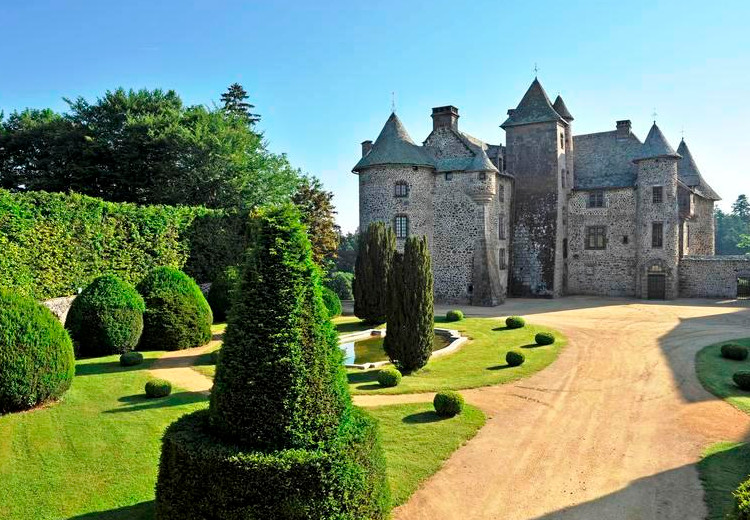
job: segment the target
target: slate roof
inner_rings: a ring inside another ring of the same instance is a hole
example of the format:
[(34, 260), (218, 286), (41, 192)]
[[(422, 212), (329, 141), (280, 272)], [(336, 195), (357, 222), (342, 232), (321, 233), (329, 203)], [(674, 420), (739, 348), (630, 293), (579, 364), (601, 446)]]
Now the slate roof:
[(357, 172), (365, 168), (380, 165), (396, 164), (407, 165), (435, 167), (434, 161), (430, 154), (422, 147), (415, 144), (394, 111), (389, 117), (369, 153), (360, 159), (352, 171)]
[(643, 145), (637, 137), (631, 133), (626, 137), (618, 139), (616, 131), (604, 132), (574, 136), (575, 189), (613, 188), (620, 187), (634, 186), (637, 174), (637, 166), (632, 162), (641, 152)]
[(558, 95), (552, 106), (555, 111), (564, 119), (569, 122), (574, 120), (573, 116), (570, 113), (561, 96)]
[(501, 126), (503, 128), (535, 123), (558, 121), (568, 124), (553, 107), (547, 95), (539, 81), (536, 77), (515, 110), (510, 111), (509, 116)]
[(709, 186), (703, 178), (693, 158), (691, 153), (683, 139), (678, 147), (677, 152), (681, 157), (678, 163), (678, 176), (681, 181), (695, 191), (699, 195), (709, 200), (721, 200), (720, 196)]
[(646, 159), (664, 157), (680, 158), (679, 154), (677, 154), (668, 142), (655, 122), (654, 122), (643, 145), (641, 153), (633, 160), (638, 161)]

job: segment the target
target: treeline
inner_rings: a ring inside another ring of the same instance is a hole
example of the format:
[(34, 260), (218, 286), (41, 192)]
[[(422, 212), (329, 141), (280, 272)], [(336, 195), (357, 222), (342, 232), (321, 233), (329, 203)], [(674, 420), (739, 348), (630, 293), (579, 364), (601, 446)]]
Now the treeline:
[(732, 206), (731, 212), (725, 213), (721, 209), (717, 209), (715, 213), (715, 221), (716, 225), (715, 234), (715, 247), (717, 255), (733, 255), (750, 254), (750, 203), (747, 198), (743, 193), (737, 199)]

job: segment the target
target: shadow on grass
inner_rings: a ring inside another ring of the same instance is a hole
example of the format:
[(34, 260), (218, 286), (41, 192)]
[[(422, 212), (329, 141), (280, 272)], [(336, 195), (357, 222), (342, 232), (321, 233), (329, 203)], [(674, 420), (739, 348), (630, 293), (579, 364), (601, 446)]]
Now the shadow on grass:
[(734, 510), (734, 501), (732, 493), (745, 479), (750, 470), (750, 444), (737, 444), (733, 446), (728, 443), (725, 447), (707, 455), (698, 464), (699, 474), (704, 488), (706, 504), (709, 510), (708, 520), (721, 520), (729, 518), (728, 514)]
[(523, 345), (518, 348), (529, 349), (531, 349), (545, 346), (535, 343), (531, 343), (529, 344)]
[(377, 328), (383, 325), (381, 324), (375, 324), (367, 323), (363, 321), (353, 321), (355, 322), (336, 323), (334, 324), (337, 331), (341, 334), (346, 334), (355, 332), (359, 332), (373, 328)]
[(78, 363), (76, 366), (76, 376), (96, 375), (133, 371), (148, 369), (154, 364), (157, 359), (155, 357), (150, 359), (145, 359), (141, 364), (133, 366), (122, 366), (118, 361), (83, 363)]
[(432, 411), (427, 411), (423, 412), (416, 413), (406, 416), (401, 421), (408, 424), (421, 424), (437, 422), (449, 419), (444, 417), (439, 416), (436, 412)]
[(163, 398), (149, 398), (142, 394), (137, 394), (121, 397), (117, 400), (124, 404), (123, 407), (107, 410), (103, 413), (115, 413), (130, 412), (188, 404), (205, 401), (209, 398), (204, 394), (199, 392), (179, 392)]
[(347, 374), (348, 384), (361, 385), (357, 387), (357, 390), (375, 390), (383, 387), (377, 382), (379, 370), (367, 370), (369, 371), (355, 372), (350, 372)]
[(488, 370), (494, 371), (498, 370), (502, 370), (510, 368), (514, 368), (511, 365), (507, 364), (503, 365), (499, 365), (488, 367), (485, 369)]
[(500, 327), (496, 327), (491, 330), (495, 331), (498, 331), (513, 330), (506, 326), (502, 326)]
[(71, 517), (67, 520), (153, 520), (154, 516), (154, 501), (149, 501), (130, 506), (126, 506), (119, 508), (106, 511), (93, 512)]

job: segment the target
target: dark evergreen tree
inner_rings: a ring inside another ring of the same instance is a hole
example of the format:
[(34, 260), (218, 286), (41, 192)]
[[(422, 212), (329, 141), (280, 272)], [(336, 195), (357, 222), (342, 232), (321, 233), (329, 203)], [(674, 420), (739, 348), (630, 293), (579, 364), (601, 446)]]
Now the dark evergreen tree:
[(390, 359), (402, 373), (409, 373), (418, 370), (427, 364), (432, 352), (434, 337), (434, 307), (433, 278), (430, 253), (426, 238), (409, 237), (406, 242), (403, 255), (396, 252), (387, 286), (387, 332), (384, 342), (384, 348)]
[(307, 227), (308, 235), (312, 245), (313, 260), (325, 270), (329, 271), (336, 256), (340, 231), (335, 222), (336, 211), (332, 201), (334, 194), (323, 189), (323, 185), (316, 177), (302, 177), (292, 200), (300, 211), (302, 221)]
[(224, 104), (224, 110), (230, 113), (247, 119), (251, 125), (261, 120), (260, 115), (251, 112), (256, 107), (245, 100), (250, 98), (240, 83), (234, 83), (228, 87), (226, 92), (221, 95), (221, 100)]
[(372, 222), (361, 238), (355, 265), (355, 276), (353, 286), (353, 291), (355, 300), (354, 312), (357, 317), (370, 323), (385, 323), (387, 312), (387, 283), (396, 246), (395, 234), (391, 228), (383, 222)]

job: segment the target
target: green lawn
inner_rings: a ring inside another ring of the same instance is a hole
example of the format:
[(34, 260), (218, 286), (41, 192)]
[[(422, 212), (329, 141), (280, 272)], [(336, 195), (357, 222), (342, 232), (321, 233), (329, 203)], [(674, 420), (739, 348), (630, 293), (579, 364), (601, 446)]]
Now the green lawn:
[[(698, 466), (700, 477), (704, 488), (706, 504), (709, 510), (709, 520), (724, 520), (734, 507), (732, 491), (750, 475), (750, 445), (724, 442), (709, 446)], [(696, 370), (699, 380), (706, 389), (746, 413), (750, 413), (750, 393), (738, 389), (732, 381), (732, 375), (738, 370), (750, 370), (750, 360), (736, 361), (724, 359), (720, 354), (720, 346), (730, 342), (727, 341), (708, 346), (699, 351), (696, 357)], [(730, 341), (750, 347), (750, 338)]]
[[(159, 456), (161, 436), (167, 425), (183, 414), (207, 406), (206, 396), (175, 390), (169, 398), (150, 400), (143, 397), (143, 388), (148, 378), (147, 368), (162, 352), (145, 352), (146, 362), (136, 367), (120, 368), (117, 356), (77, 361), (77, 375), (71, 388), (62, 401), (44, 408), (0, 417), (0, 518), (19, 520), (114, 520), (152, 520), (154, 488)], [(468, 407), (465, 413), (455, 418), (439, 420), (428, 404), (410, 404), (374, 408), (369, 411), (380, 420), (395, 502), (400, 504), (416, 489), (419, 483), (437, 470), (449, 454), (474, 434), (485, 420), (480, 410)]]

